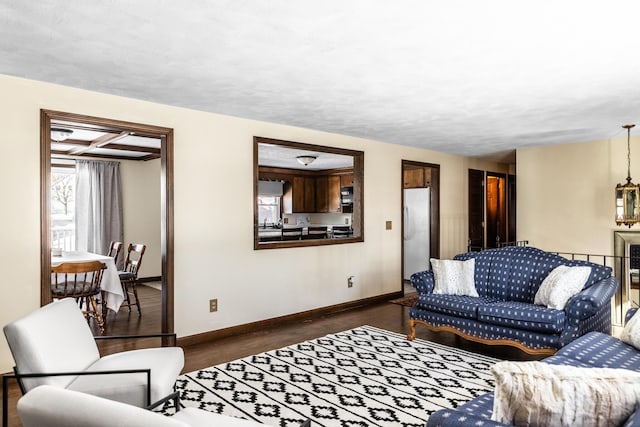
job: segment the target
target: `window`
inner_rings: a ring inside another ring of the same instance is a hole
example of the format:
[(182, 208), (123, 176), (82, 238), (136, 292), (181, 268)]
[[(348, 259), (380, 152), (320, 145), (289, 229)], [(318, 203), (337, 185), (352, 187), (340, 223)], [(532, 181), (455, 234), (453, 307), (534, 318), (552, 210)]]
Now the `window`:
[(364, 242), (363, 203), (364, 167), (364, 152), (360, 151), (258, 137), (254, 137), (254, 249), (271, 249)]
[(50, 204), (51, 208), (51, 248), (59, 248), (65, 251), (71, 251), (75, 250), (75, 198), (76, 172), (74, 167), (52, 167), (51, 172), (51, 200)]
[(280, 221), (280, 197), (276, 196), (262, 195), (258, 195), (258, 216), (259, 224), (264, 226), (278, 224)]

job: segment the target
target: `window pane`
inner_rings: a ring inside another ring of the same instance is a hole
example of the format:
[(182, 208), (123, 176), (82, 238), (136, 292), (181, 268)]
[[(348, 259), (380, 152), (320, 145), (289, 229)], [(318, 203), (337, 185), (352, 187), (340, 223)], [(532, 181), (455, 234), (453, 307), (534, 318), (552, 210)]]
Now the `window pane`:
[(60, 248), (65, 251), (70, 251), (75, 250), (75, 192), (76, 176), (74, 168), (52, 168), (51, 175), (51, 248)]
[(260, 225), (269, 224), (275, 224), (279, 222), (280, 218), (280, 197), (274, 196), (270, 196), (258, 195), (258, 216)]

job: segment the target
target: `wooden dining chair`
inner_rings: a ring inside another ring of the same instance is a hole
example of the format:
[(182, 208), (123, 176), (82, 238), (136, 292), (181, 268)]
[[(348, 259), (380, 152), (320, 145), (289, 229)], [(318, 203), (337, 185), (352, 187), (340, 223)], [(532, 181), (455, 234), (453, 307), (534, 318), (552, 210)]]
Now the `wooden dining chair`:
[(302, 237), (303, 228), (301, 227), (291, 227), (287, 228), (283, 228), (282, 231), (282, 240), (300, 240)]
[(334, 238), (340, 238), (349, 237), (352, 235), (353, 231), (351, 227), (352, 226), (333, 226), (332, 229), (332, 233)]
[(83, 312), (87, 321), (92, 317), (97, 321), (100, 333), (104, 333), (104, 319), (102, 315), (102, 309), (98, 310), (98, 304), (95, 297), (101, 293), (100, 286), (104, 270), (106, 269), (106, 265), (99, 261), (91, 261), (87, 262), (71, 262), (65, 263), (52, 267), (52, 271), (51, 294), (53, 299), (73, 298), (82, 306), (85, 308)]
[(144, 253), (146, 249), (146, 245), (142, 244), (128, 244), (127, 255), (125, 262), (124, 270), (119, 272), (119, 275), (125, 298), (123, 305), (126, 305), (131, 312), (131, 296), (135, 297), (135, 303), (137, 307), (139, 316), (141, 313), (141, 308), (136, 287), (138, 278), (138, 273), (141, 266)]
[(113, 258), (116, 265), (117, 265), (119, 256), (122, 250), (123, 246), (123, 242), (117, 241), (112, 241), (111, 240), (109, 249), (107, 255), (108, 256)]
[(303, 239), (326, 239), (328, 236), (328, 227), (326, 226), (309, 226), (307, 229), (307, 234), (303, 235)]

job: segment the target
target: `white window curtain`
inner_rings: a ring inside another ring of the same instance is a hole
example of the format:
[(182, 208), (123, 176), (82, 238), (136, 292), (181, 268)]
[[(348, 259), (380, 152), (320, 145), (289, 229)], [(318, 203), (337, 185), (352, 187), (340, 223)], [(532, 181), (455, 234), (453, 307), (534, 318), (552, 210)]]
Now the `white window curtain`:
[(121, 191), (120, 162), (85, 160), (76, 160), (76, 250), (81, 251), (86, 251), (94, 253), (106, 254), (111, 241), (123, 241), (122, 198)]

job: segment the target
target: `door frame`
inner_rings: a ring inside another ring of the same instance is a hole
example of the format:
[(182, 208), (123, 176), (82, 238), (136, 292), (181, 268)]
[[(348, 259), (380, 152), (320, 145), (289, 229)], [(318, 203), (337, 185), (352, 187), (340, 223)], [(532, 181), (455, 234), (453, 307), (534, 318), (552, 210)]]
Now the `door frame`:
[(401, 232), (400, 236), (401, 242), (401, 278), (400, 283), (402, 292), (404, 293), (404, 233), (405, 229), (404, 218), (404, 174), (406, 169), (421, 167), (431, 169), (430, 202), (430, 257), (435, 258), (440, 258), (440, 165), (436, 164), (406, 160), (402, 160), (400, 187), (401, 189), (401, 203), (400, 207), (401, 217)]
[(489, 234), (489, 225), (488, 227), (489, 217), (488, 213), (489, 209), (489, 193), (488, 188), (489, 178), (495, 178), (499, 180), (498, 183), (502, 182), (503, 186), (499, 191), (501, 197), (498, 201), (498, 205), (497, 208), (502, 216), (504, 217), (502, 225), (497, 226), (497, 236), (500, 237), (500, 233), (502, 232), (504, 240), (501, 242), (508, 242), (509, 240), (508, 234), (509, 224), (507, 202), (508, 193), (507, 174), (505, 173), (486, 171), (485, 176), (485, 185), (484, 183), (485, 199), (484, 203), (485, 205), (485, 248), (490, 248), (497, 247), (497, 240), (493, 239), (490, 243)]
[(161, 308), (161, 333), (174, 333), (174, 256), (173, 165), (173, 129), (163, 127), (51, 110), (40, 109), (40, 209), (41, 241), (40, 245), (41, 267), (41, 290), (40, 301), (41, 305), (46, 305), (52, 301), (50, 289), (51, 277), (51, 229), (50, 208), (51, 186), (51, 120), (59, 120), (115, 128), (161, 139), (161, 208), (161, 267), (162, 271)]

